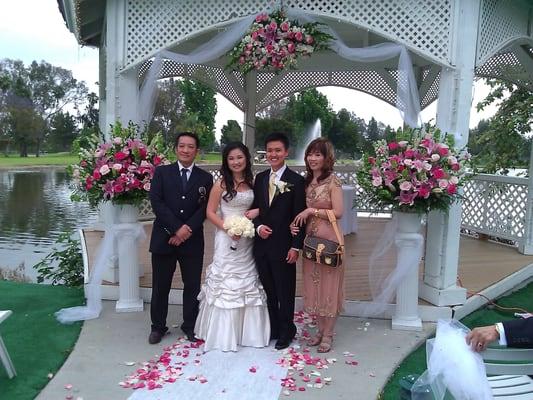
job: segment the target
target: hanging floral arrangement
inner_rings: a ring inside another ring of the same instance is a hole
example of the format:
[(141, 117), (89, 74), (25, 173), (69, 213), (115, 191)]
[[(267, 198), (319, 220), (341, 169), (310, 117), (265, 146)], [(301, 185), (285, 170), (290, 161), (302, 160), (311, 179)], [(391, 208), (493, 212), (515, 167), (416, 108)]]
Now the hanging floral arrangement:
[(390, 206), (396, 211), (424, 213), (433, 210), (439, 210), (447, 212), (451, 204), (461, 197), (458, 190), (467, 176), (465, 168), (470, 159), (469, 152), (455, 150), (453, 136), (449, 135), (444, 135), (437, 129), (429, 126), (426, 131), (408, 128), (397, 133), (396, 139), (390, 141), (380, 140), (374, 143), (374, 154), (364, 155), (362, 166), (357, 173), (358, 182), (368, 196), (371, 203), (379, 207)]
[(229, 53), (230, 60), (228, 68), (240, 71), (245, 74), (253, 70), (271, 70), (277, 73), (286, 68), (296, 69), (299, 57), (308, 56), (319, 50), (329, 49), (328, 43), (332, 36), (320, 30), (318, 22), (301, 24), (296, 21), (288, 20), (282, 10), (269, 14), (263, 13), (256, 16), (253, 24), (241, 41)]

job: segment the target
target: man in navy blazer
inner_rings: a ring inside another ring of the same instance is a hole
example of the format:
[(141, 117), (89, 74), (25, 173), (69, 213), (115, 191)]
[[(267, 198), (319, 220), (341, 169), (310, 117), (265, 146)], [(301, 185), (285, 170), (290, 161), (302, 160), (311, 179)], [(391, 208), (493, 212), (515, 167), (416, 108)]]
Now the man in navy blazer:
[(254, 221), (257, 233), (254, 242), (254, 255), (258, 271), (259, 277), (267, 295), (267, 300), (271, 330), (271, 339), (278, 339), (275, 345), (276, 349), (283, 349), (289, 346), (296, 333), (296, 328), (293, 321), (295, 298), (296, 276), (296, 264), (302, 244), (305, 230), (301, 229), (299, 234), (293, 237), (290, 232), (290, 224), (298, 213), (306, 208), (304, 181), (303, 177), (286, 166), (285, 162), (289, 149), (289, 140), (283, 133), (272, 133), (265, 139), (266, 156), (271, 168), (258, 174), (255, 179), (254, 190), (254, 204), (252, 208), (259, 208), (259, 215)]
[(203, 224), (206, 217), (207, 199), (214, 181), (211, 174), (195, 166), (194, 160), (199, 151), (199, 140), (196, 134), (189, 132), (182, 132), (176, 137), (175, 147), (177, 163), (157, 167), (151, 183), (150, 200), (155, 216), (150, 243), (152, 258), (151, 332), (149, 336), (149, 344), (159, 343), (167, 330), (166, 321), (168, 310), (168, 299), (176, 263), (179, 262), (183, 283), (183, 322), (180, 327), (190, 341), (195, 341), (194, 328), (198, 310), (198, 295), (200, 290), (204, 248)]
[(492, 325), (474, 328), (466, 337), (467, 343), (471, 346), (474, 351), (483, 351), (489, 343), (498, 340), (500, 345), (521, 348), (533, 348), (533, 317), (523, 319), (517, 319), (506, 321)]

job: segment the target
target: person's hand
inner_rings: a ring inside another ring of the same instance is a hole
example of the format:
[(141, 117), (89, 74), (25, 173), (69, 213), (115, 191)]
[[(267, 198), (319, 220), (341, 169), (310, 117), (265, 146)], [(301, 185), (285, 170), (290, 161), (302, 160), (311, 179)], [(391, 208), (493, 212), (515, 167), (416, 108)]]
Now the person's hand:
[(256, 209), (251, 209), (246, 211), (244, 214), (244, 216), (250, 220), (256, 219), (259, 214), (259, 208), (254, 208)]
[(301, 212), (294, 218), (293, 223), (294, 225), (302, 227), (310, 215), (314, 214), (315, 210), (314, 208), (307, 208)]
[(168, 244), (172, 245), (173, 246), (178, 246), (183, 242), (175, 235), (169, 238)]
[(485, 350), (488, 344), (499, 339), (499, 333), (495, 325), (491, 325), (489, 326), (477, 327), (467, 334), (466, 339), (466, 343), (471, 347), (473, 351), (478, 352)]
[(287, 263), (291, 264), (296, 263), (297, 259), (298, 259), (299, 253), (298, 251), (294, 249), (290, 249), (287, 255), (286, 259)]
[(292, 236), (296, 236), (299, 233), (300, 229), (298, 226), (293, 223), (291, 223), (290, 226), (290, 231)]
[(176, 231), (175, 235), (179, 238), (181, 242), (183, 242), (187, 240), (191, 237), (192, 233), (192, 231), (188, 225), (184, 224)]
[(259, 236), (263, 239), (267, 239), (272, 233), (272, 229), (269, 227), (265, 225), (262, 225), (258, 231)]

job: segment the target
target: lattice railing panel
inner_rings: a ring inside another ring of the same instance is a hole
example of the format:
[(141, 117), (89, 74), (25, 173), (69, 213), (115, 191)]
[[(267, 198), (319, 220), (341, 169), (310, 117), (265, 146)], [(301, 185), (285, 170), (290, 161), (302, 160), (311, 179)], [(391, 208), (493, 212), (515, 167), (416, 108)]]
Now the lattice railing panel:
[(505, 52), (496, 55), (487, 60), (484, 64), (475, 69), (475, 73), (477, 77), (497, 78), (514, 83), (516, 84), (533, 90), (533, 83), (530, 79), (528, 72), (521, 64), (519, 60), (513, 52)]
[[(287, 6), (298, 8), (358, 25), (418, 49), (422, 53), (446, 62), (449, 48), (452, 4), (453, 0), (427, 0), (423, 1), (413, 0), (409, 1), (403, 0), (390, 1), (386, 6), (374, 0), (345, 0), (341, 2), (328, 0), (290, 0), (283, 3)], [(233, 1), (197, 0), (127, 0), (126, 27), (126, 65), (143, 60), (158, 51), (192, 34), (237, 17), (257, 13), (272, 6), (272, 0), (237, 0)]]
[(478, 175), (464, 185), (464, 194), (462, 224), (464, 228), (489, 235), (516, 241), (520, 241), (524, 234), (524, 224), (528, 192), (527, 179), (523, 178), (507, 177), (488, 175)]
[(527, 36), (528, 30), (528, 20), (529, 12), (526, 4), (519, 1), (509, 0), (483, 0), (481, 11), (481, 25), (478, 35), (478, 39), (476, 65), (484, 63), (487, 58), (493, 55), (495, 51), (498, 51), (500, 46), (507, 41), (513, 38), (523, 36)]
[(430, 104), (438, 98), (439, 91), (440, 73), (439, 71), (439, 73), (433, 81), (428, 89), (421, 99), (421, 108), (423, 109), (430, 105)]

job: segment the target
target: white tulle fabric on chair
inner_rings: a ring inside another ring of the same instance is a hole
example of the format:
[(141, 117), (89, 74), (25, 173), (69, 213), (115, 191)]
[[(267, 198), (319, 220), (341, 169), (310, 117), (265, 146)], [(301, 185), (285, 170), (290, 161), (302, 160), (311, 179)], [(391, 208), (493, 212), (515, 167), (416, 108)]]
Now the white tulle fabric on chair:
[(427, 388), (430, 387), (435, 400), (443, 400), (447, 390), (455, 400), (488, 400), (493, 398), (490, 386), (486, 376), (485, 367), (481, 355), (472, 351), (470, 347), (466, 344), (465, 337), (470, 330), (456, 320), (439, 320), (435, 338), (427, 340), (426, 345), (427, 369), (413, 385), (411, 391), (413, 400), (422, 400), (427, 398)]
[[(105, 229), (105, 234), (99, 246), (97, 251), (93, 270), (88, 283), (85, 288), (85, 292), (87, 300), (86, 306), (79, 306), (61, 309), (54, 314), (60, 323), (69, 324), (78, 321), (98, 318), (102, 309), (100, 284), (101, 285), (103, 273), (108, 266), (109, 261), (112, 257), (114, 252), (114, 241), (120, 238), (112, 225)], [(130, 224), (135, 236), (137, 240), (145, 239), (146, 235), (141, 224)], [(124, 229), (120, 230), (123, 234)]]
[[(384, 43), (363, 48), (350, 48), (341, 40), (338, 34), (325, 24), (320, 28), (334, 37), (330, 44), (331, 50), (348, 60), (363, 63), (370, 63), (388, 60), (398, 57), (397, 107), (401, 113), (404, 120), (411, 127), (420, 127), (420, 104), (416, 80), (413, 71), (411, 60), (406, 47), (395, 43)], [(256, 14), (253, 14), (227, 25), (225, 29), (203, 45), (188, 54), (182, 54), (164, 50), (155, 55), (151, 66), (140, 90), (140, 121), (146, 122), (151, 120), (157, 97), (157, 82), (164, 59), (186, 64), (200, 64), (215, 60), (229, 52), (245, 34), (254, 20)], [(294, 8), (289, 8), (285, 11), (290, 19), (296, 19), (303, 23), (310, 22), (324, 22), (319, 17)]]
[(381, 236), (377, 242), (369, 258), (369, 286), (372, 297), (372, 301), (361, 305), (361, 311), (364, 316), (378, 316), (384, 312), (389, 304), (393, 303), (396, 292), (403, 279), (419, 266), (423, 253), (423, 246), (424, 240), (422, 235), (417, 236), (415, 246), (412, 251), (402, 258), (397, 258), (395, 243), (395, 239), (398, 232), (398, 218), (396, 214), (393, 214), (393, 218), (387, 223)]

